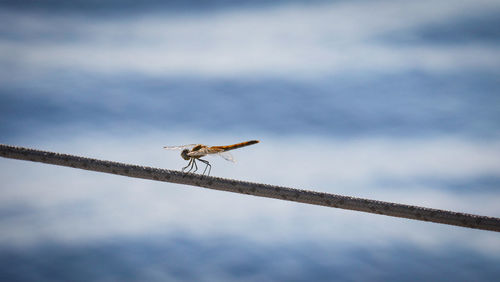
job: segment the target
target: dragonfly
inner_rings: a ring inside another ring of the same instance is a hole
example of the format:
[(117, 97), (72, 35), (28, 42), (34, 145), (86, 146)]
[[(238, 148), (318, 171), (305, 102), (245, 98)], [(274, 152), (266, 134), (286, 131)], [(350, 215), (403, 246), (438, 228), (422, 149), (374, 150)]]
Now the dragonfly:
[(193, 173), (197, 171), (198, 167), (196, 163), (197, 160), (205, 164), (206, 165), (202, 175), (204, 175), (208, 167), (209, 170), (207, 175), (210, 175), (211, 169), (211, 164), (206, 160), (200, 158), (209, 155), (218, 155), (231, 162), (235, 162), (235, 160), (231, 154), (228, 151), (251, 145), (261, 142), (257, 140), (251, 140), (231, 145), (221, 146), (209, 146), (201, 144), (193, 144), (177, 146), (165, 146), (162, 148), (169, 150), (181, 150), (181, 157), (185, 160), (189, 161), (188, 165), (182, 168), (182, 172), (189, 168), (188, 173), (194, 169)]

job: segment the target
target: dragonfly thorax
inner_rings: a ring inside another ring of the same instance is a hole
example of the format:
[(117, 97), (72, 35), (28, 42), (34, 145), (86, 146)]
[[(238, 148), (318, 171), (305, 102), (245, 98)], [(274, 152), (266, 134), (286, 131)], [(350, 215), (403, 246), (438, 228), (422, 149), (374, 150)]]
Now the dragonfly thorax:
[(181, 153), (181, 157), (186, 160), (188, 160), (191, 158), (186, 154), (190, 151), (188, 149), (184, 149)]

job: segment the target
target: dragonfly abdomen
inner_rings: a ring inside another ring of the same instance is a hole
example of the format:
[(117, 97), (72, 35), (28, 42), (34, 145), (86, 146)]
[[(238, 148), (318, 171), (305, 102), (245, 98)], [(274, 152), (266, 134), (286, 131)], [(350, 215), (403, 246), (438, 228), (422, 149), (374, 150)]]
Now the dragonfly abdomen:
[(235, 144), (231, 145), (223, 146), (214, 146), (211, 148), (218, 149), (222, 149), (223, 151), (227, 151), (243, 147), (255, 144), (260, 142), (257, 140), (250, 140), (252, 141), (248, 141)]

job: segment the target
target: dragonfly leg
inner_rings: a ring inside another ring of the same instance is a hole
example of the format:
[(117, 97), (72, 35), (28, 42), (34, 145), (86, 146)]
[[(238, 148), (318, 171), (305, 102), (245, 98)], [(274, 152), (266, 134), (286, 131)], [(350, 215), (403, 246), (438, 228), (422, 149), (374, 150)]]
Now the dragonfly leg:
[(196, 165), (196, 161), (197, 160), (193, 159), (193, 162), (195, 169), (193, 172), (194, 173), (198, 170), (197, 163)]
[(187, 166), (182, 168), (182, 172), (184, 172), (184, 170), (188, 168), (188, 167), (192, 165), (193, 158), (192, 160), (191, 158)]
[(206, 164), (206, 166), (202, 175), (204, 175), (207, 169), (208, 168), (209, 168), (209, 172), (208, 172), (207, 176), (209, 176), (211, 171), (211, 166), (209, 162), (205, 160), (201, 159), (197, 159), (200, 161)]
[(189, 173), (193, 170), (193, 169), (196, 164), (195, 161), (195, 159), (191, 159), (191, 165), (188, 171), (186, 172)]

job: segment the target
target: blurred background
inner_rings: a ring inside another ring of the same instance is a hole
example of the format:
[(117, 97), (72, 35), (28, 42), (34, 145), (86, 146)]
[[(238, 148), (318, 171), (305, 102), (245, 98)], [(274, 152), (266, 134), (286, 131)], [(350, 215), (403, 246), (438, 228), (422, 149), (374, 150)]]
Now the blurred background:
[[(500, 217), (500, 1), (393, 1), (257, 1), (217, 0), (192, 1), (2, 0), (0, 4), (0, 142), (9, 144), (109, 160), (177, 170), (187, 164), (177, 152), (163, 150), (161, 146), (197, 143), (220, 146), (258, 138), (262, 143), (234, 151), (236, 164), (212, 158), (212, 175), (271, 184), (484, 215)], [(424, 280), (491, 281), (500, 278), (500, 237), (497, 233), (274, 200), (7, 159), (0, 159), (0, 281), (351, 281)]]

